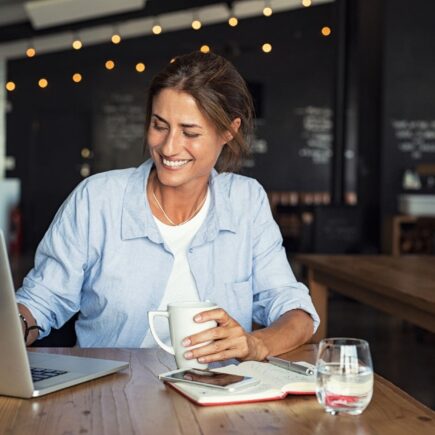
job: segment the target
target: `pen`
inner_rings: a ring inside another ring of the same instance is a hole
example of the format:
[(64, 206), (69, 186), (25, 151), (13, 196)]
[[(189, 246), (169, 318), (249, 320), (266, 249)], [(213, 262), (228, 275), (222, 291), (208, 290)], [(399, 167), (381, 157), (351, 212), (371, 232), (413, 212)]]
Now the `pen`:
[(290, 371), (305, 375), (312, 375), (315, 373), (312, 369), (302, 365), (275, 357), (270, 356), (266, 359), (272, 364)]

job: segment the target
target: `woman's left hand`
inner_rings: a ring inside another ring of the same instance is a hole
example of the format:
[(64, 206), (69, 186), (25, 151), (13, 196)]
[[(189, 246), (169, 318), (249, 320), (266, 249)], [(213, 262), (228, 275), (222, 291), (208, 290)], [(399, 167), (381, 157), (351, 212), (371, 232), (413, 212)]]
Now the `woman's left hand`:
[(200, 313), (193, 319), (199, 323), (215, 320), (218, 326), (187, 337), (183, 341), (183, 345), (187, 347), (193, 346), (202, 343), (211, 341), (211, 343), (186, 352), (185, 359), (197, 359), (202, 363), (208, 363), (235, 358), (242, 360), (262, 360), (269, 354), (262, 340), (244, 330), (242, 326), (228, 314), (225, 310), (219, 308)]

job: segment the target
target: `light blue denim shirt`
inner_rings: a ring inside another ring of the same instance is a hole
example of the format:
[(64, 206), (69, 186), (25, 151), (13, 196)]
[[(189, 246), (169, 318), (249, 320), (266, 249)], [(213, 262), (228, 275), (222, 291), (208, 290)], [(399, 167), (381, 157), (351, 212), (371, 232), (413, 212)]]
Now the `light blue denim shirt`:
[[(79, 310), (80, 314), (75, 326), (79, 345), (83, 347), (139, 347), (148, 330), (147, 311), (158, 309), (173, 265), (173, 255), (165, 244), (154, 221), (145, 192), (152, 161), (148, 160), (138, 168), (111, 171), (91, 176), (78, 185), (59, 210), (37, 249), (34, 268), (29, 272), (17, 294), (17, 300), (28, 307), (44, 331), (39, 338), (47, 335), (52, 327), (59, 328)], [(263, 325), (269, 325), (288, 310), (303, 309), (311, 315), (317, 328), (319, 320), (306, 287), (296, 281), (287, 260), (279, 229), (272, 216), (266, 192), (255, 180), (231, 173), (218, 173), (214, 170), (210, 178), (211, 203), (208, 215), (192, 241), (188, 253), (188, 260), (201, 300), (211, 300), (224, 309), (247, 330), (251, 330), (252, 320)]]

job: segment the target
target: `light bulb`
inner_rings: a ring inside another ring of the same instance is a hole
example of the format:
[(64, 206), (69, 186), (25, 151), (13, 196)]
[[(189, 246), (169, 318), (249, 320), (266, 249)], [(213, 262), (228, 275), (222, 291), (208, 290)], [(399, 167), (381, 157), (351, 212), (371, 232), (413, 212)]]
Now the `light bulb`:
[(194, 30), (199, 30), (202, 26), (202, 24), (200, 20), (196, 19), (194, 20), (193, 20), (191, 25)]
[(137, 72), (141, 72), (140, 73), (145, 71), (146, 67), (144, 63), (140, 62), (136, 64), (135, 68)]
[(273, 12), (271, 7), (269, 6), (265, 6), (263, 10), (263, 14), (264, 16), (269, 17), (271, 16)]
[(82, 81), (82, 75), (79, 73), (74, 73), (72, 77), (72, 80), (76, 83), (78, 83)]
[(77, 50), (81, 49), (83, 45), (80, 39), (76, 38), (78, 39), (74, 39), (74, 41), (72, 43), (72, 47), (76, 50)]
[(31, 47), (29, 47), (26, 51), (26, 56), (30, 58), (35, 56), (36, 55), (36, 51), (35, 48)]
[(152, 30), (153, 34), (157, 35), (161, 33), (162, 32), (162, 28), (159, 24), (155, 24), (154, 26), (153, 24)]
[(111, 60), (107, 60), (105, 63), (105, 68), (109, 70), (111, 70), (115, 68), (115, 62)]
[(236, 27), (238, 24), (238, 19), (235, 17), (233, 16), (229, 18), (228, 23), (231, 27)]
[(119, 44), (121, 41), (122, 40), (120, 35), (118, 33), (114, 33), (111, 38), (112, 43), (115, 44)]
[(321, 30), (321, 34), (326, 37), (329, 36), (330, 36), (331, 32), (331, 28), (327, 26), (324, 26)]
[(264, 43), (262, 46), (262, 51), (265, 53), (270, 53), (272, 50), (272, 45), (269, 43)]
[(5, 88), (8, 89), (6, 90), (11, 92), (14, 91), (16, 88), (16, 86), (14, 82), (12, 81), (10, 81), (5, 84)]
[(48, 82), (47, 79), (43, 78), (41, 78), (38, 82), (39, 87), (42, 88), (46, 88), (48, 86)]

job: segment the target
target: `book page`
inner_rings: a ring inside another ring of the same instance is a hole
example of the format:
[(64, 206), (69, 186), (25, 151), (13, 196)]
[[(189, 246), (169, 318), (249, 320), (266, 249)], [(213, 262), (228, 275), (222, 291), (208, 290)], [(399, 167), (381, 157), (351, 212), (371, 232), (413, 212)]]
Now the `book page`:
[[(252, 361), (246, 361), (237, 366), (233, 365), (217, 369), (215, 371), (230, 373), (253, 377), (260, 380), (263, 387), (274, 389), (278, 389), (282, 391), (307, 392), (315, 392), (315, 375), (308, 376), (296, 373), (268, 363)], [(297, 362), (308, 367), (313, 367), (312, 365), (305, 362)]]

